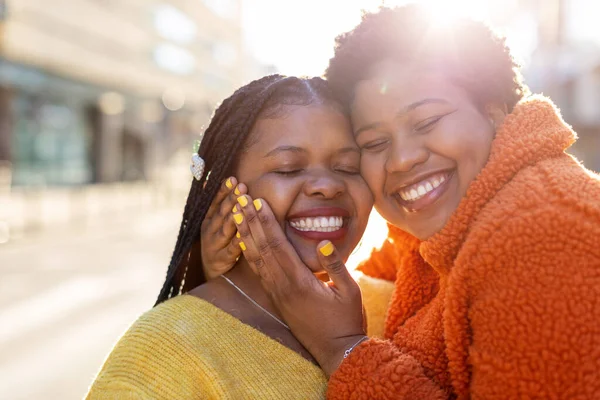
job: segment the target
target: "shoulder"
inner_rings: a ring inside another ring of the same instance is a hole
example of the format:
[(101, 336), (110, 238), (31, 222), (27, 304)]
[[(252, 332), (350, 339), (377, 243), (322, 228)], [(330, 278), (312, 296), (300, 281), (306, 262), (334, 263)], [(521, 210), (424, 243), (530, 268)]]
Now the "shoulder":
[(210, 304), (188, 295), (183, 295), (168, 300), (148, 311), (135, 321), (126, 333), (122, 336), (109, 355), (88, 394), (88, 398), (113, 398), (126, 392), (130, 395), (136, 394), (144, 398), (185, 398), (193, 393), (211, 391), (214, 385), (206, 385), (213, 380), (201, 378), (215, 376), (216, 372), (212, 370), (209, 364), (203, 361), (203, 348), (207, 348), (215, 333), (210, 330), (218, 324), (209, 322), (218, 318)]
[(600, 247), (597, 242), (600, 235), (600, 181), (597, 176), (586, 170), (569, 156), (564, 156), (536, 164), (521, 171), (488, 203), (473, 224), (466, 240), (454, 264), (462, 272), (457, 275), (466, 278), (475, 286), (495, 285), (503, 282), (518, 287), (527, 281), (529, 290), (546, 290), (541, 278), (561, 275), (561, 279), (554, 281), (559, 287), (593, 274), (600, 263)]
[(524, 245), (559, 240), (583, 240), (592, 233), (597, 233), (600, 226), (600, 177), (587, 170), (571, 157), (565, 154), (561, 157), (547, 160), (526, 168), (521, 171), (508, 183), (497, 194), (484, 208), (473, 225), (467, 241), (478, 247), (482, 246), (487, 247), (497, 242), (503, 242), (504, 250), (519, 248)]

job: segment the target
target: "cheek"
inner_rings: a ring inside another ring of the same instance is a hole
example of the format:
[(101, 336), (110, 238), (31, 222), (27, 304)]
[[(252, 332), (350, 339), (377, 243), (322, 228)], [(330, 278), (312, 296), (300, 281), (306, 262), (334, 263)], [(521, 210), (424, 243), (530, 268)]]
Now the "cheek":
[(285, 221), (285, 218), (288, 213), (297, 192), (293, 183), (282, 179), (261, 179), (254, 182), (247, 183), (249, 195), (254, 199), (261, 198), (267, 201), (279, 223), (283, 225)]
[(383, 192), (385, 181), (385, 160), (381, 152), (380, 154), (366, 154), (361, 156), (361, 175), (366, 183), (372, 194), (377, 199)]
[(489, 155), (493, 138), (493, 132), (487, 124), (479, 118), (470, 117), (469, 119), (465, 119), (447, 124), (434, 135), (430, 137), (431, 148), (433, 152), (438, 154), (453, 161), (461, 172), (470, 176), (464, 176), (470, 180), (476, 176), (486, 163)]
[(350, 194), (355, 204), (357, 215), (362, 224), (366, 227), (369, 217), (371, 211), (373, 206), (373, 196), (371, 191), (366, 183), (361, 179), (354, 184), (349, 185), (350, 189)]

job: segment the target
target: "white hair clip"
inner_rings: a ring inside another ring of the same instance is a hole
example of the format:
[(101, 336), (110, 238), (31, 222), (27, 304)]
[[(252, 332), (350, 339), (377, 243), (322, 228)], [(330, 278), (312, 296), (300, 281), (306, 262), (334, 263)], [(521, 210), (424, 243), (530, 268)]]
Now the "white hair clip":
[(196, 141), (194, 148), (194, 152), (191, 159), (192, 163), (190, 166), (190, 170), (195, 179), (199, 181), (201, 180), (204, 172), (205, 167), (205, 163), (203, 159), (199, 156), (197, 152), (199, 147), (199, 141)]

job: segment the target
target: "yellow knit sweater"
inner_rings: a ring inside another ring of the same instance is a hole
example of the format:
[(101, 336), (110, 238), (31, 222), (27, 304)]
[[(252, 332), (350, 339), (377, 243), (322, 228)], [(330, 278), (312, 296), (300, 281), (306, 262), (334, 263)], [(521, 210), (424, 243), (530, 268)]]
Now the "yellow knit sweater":
[[(98, 375), (87, 396), (88, 400), (122, 399), (127, 400), (154, 399), (325, 399), (327, 380), (321, 369), (288, 348), (209, 303), (196, 297), (183, 295), (169, 300), (143, 314), (117, 343)], [(382, 296), (366, 295), (365, 302), (368, 317), (372, 317), (371, 332), (374, 325), (383, 325), (383, 317), (390, 294), (382, 291)], [(375, 286), (365, 284), (359, 280), (368, 294)], [(372, 332), (381, 332), (381, 326)], [(394, 284), (384, 281), (385, 286)]]

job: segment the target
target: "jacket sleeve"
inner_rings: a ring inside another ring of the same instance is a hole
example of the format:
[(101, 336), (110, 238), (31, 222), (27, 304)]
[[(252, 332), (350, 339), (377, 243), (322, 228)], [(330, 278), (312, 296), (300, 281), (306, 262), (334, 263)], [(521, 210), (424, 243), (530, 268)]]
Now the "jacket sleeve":
[(368, 276), (393, 282), (396, 278), (397, 270), (404, 257), (419, 246), (419, 242), (416, 238), (392, 225), (388, 224), (388, 235), (381, 247), (373, 250), (369, 258), (363, 261), (358, 265), (357, 270)]
[(473, 335), (468, 356), (472, 369), (470, 385), (458, 390), (470, 392), (472, 398), (552, 398), (587, 399), (596, 398), (600, 392), (600, 244), (600, 212), (586, 214), (585, 207), (567, 207), (562, 204), (550, 204), (527, 211), (530, 216), (508, 221), (497, 231), (485, 239), (486, 245), (472, 250), (472, 256), (463, 262), (472, 287), (468, 315)]
[(370, 339), (357, 347), (342, 364), (338, 370), (331, 377), (328, 388), (327, 399), (332, 400), (352, 399), (359, 400), (402, 400), (406, 399), (437, 400), (448, 399), (444, 391), (425, 375), (421, 366), (413, 357), (401, 353), (391, 341), (375, 339)]

